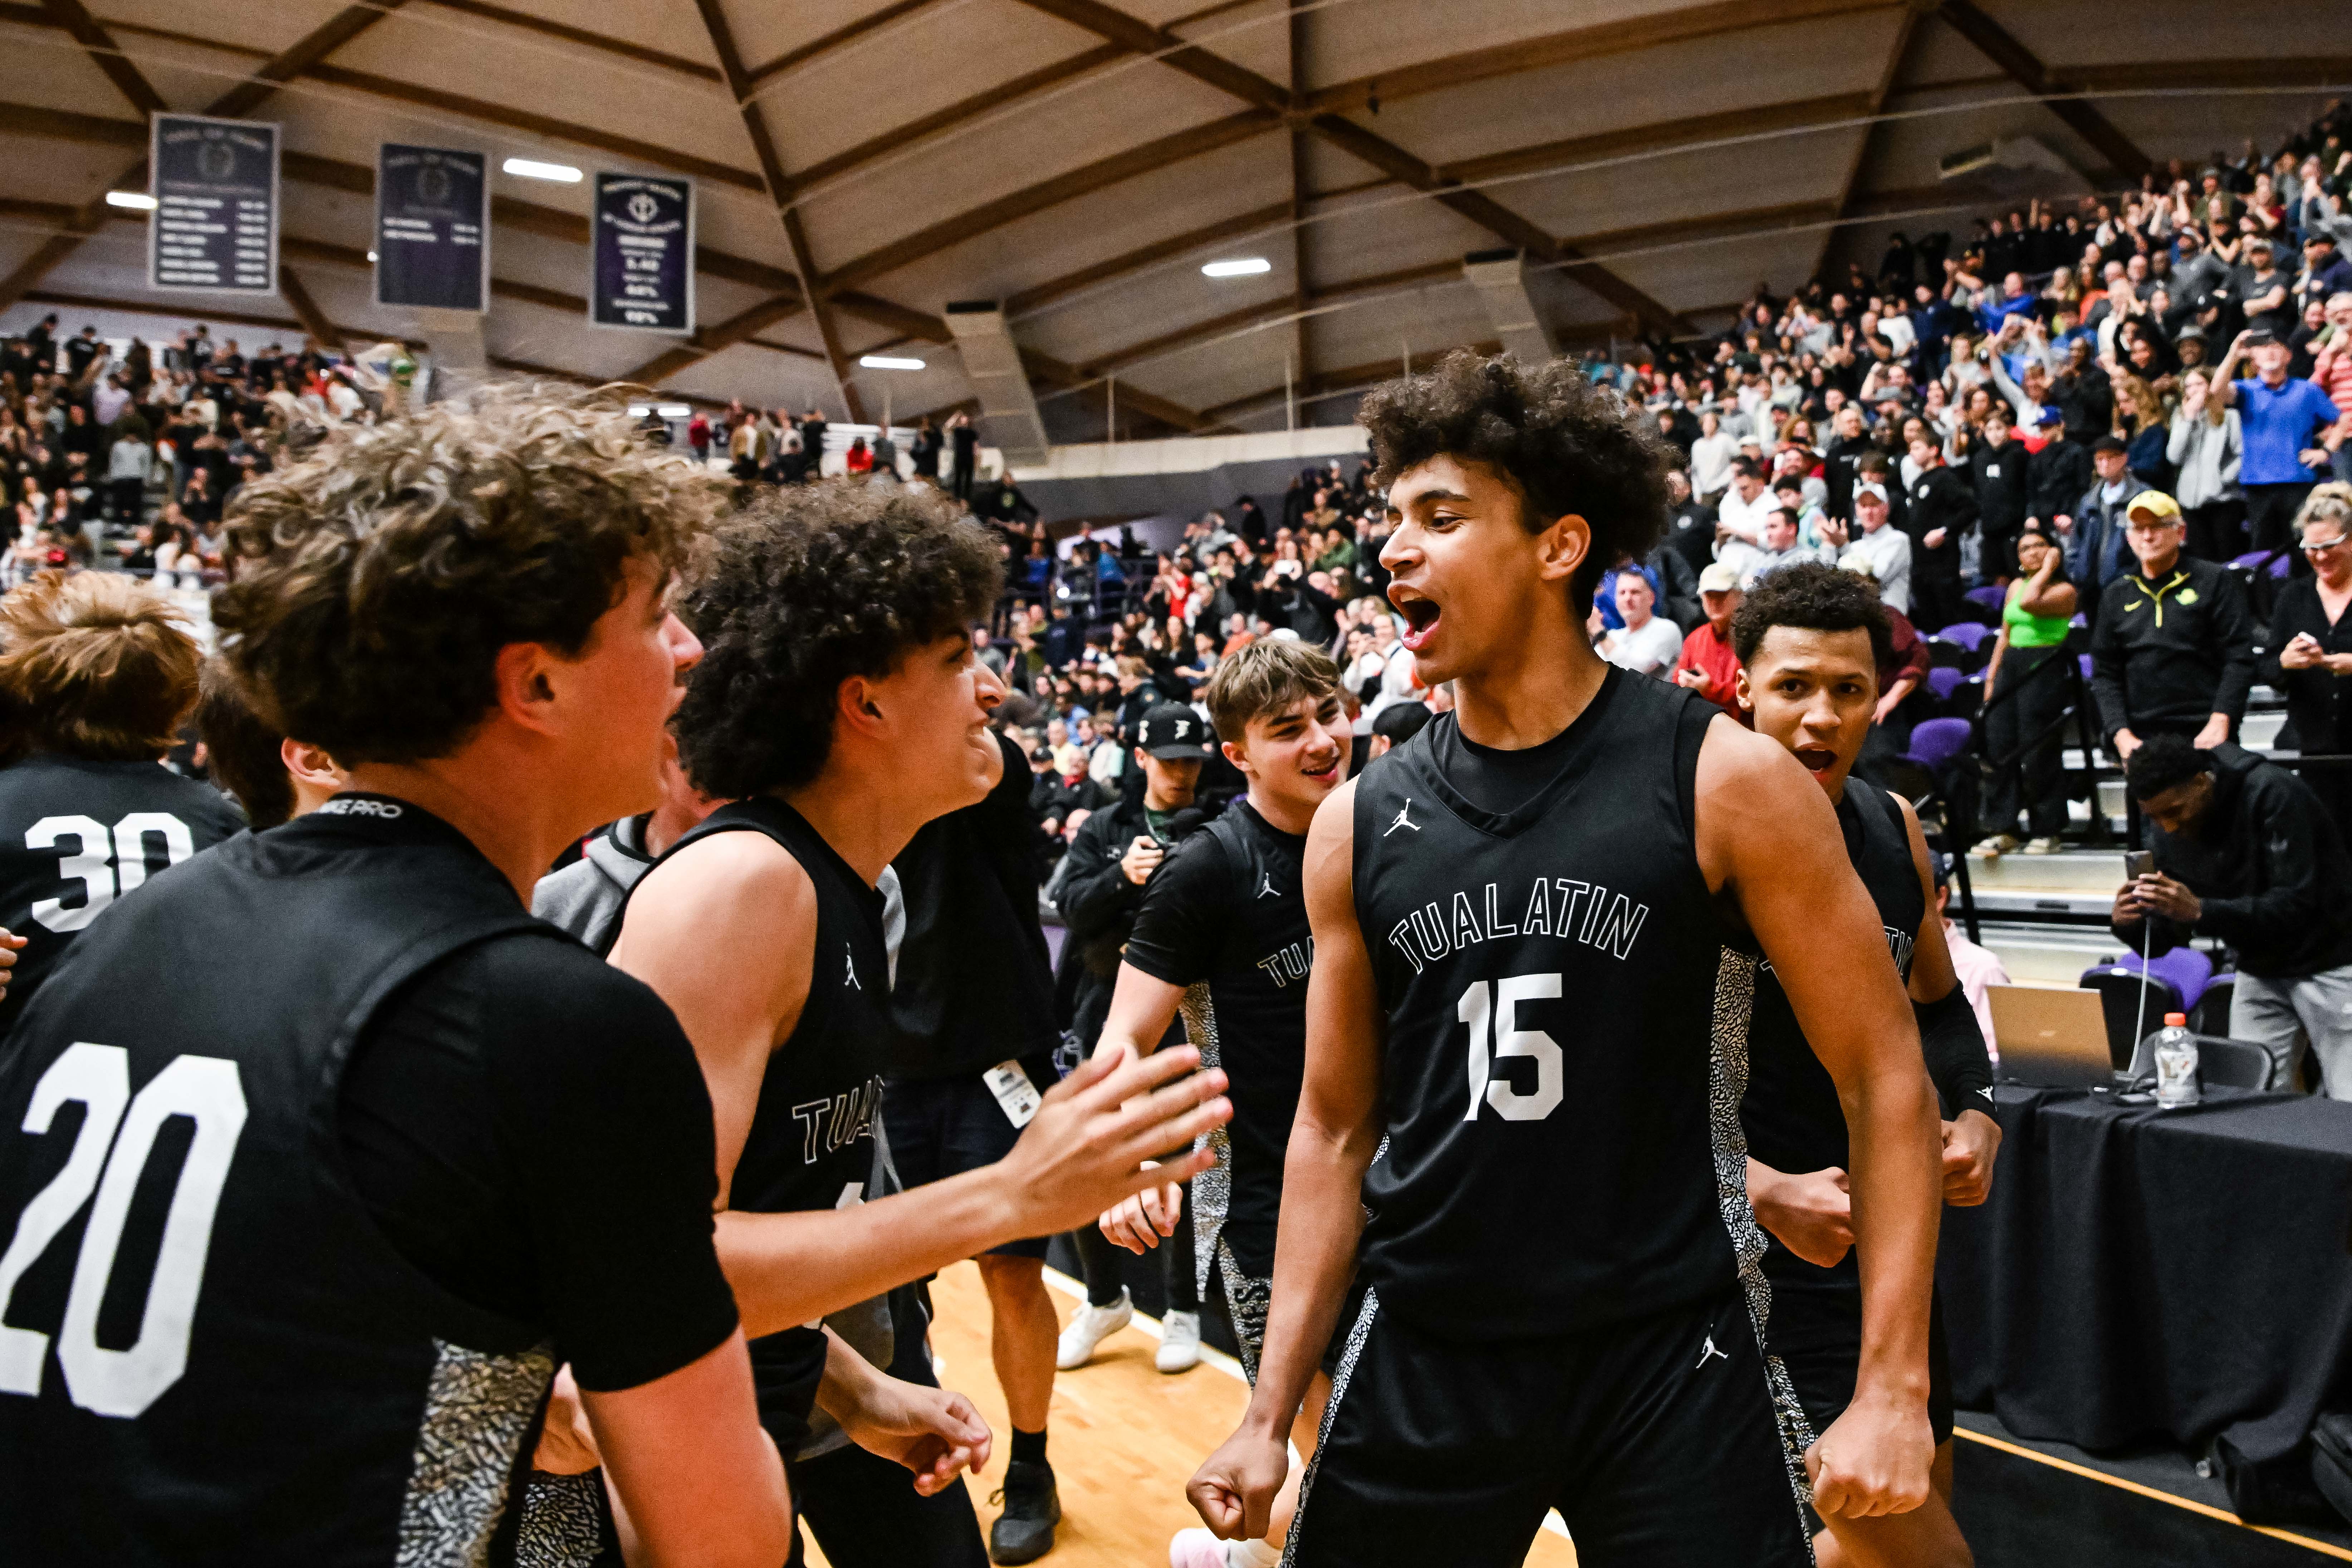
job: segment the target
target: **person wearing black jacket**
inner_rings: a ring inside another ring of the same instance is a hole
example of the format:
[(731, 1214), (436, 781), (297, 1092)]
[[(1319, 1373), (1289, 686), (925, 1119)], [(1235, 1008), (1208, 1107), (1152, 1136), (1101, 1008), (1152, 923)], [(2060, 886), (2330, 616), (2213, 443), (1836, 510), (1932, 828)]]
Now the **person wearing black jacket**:
[(1946, 466), (1936, 440), (1924, 436), (1912, 441), (1909, 455), (1920, 472), (1909, 488), (1908, 516), (1900, 523), (1913, 543), (1911, 584), (1914, 622), (1935, 632), (1962, 618), (1969, 607), (1962, 587), (1960, 538), (1977, 525), (1979, 513), (1976, 489), (1963, 474)]
[[(890, 1008), (897, 1036), (886, 1069), (883, 1117), (891, 1158), (908, 1190), (996, 1163), (1010, 1152), (1030, 1114), (1022, 1105), (1058, 1080), (1052, 964), (1038, 914), (1030, 769), (1019, 745), (998, 734), (1001, 771), (985, 799), (926, 823), (894, 859), (906, 922), (892, 974)], [(975, 1259), (992, 1310), (992, 1356), (1008, 1409), (1013, 1462), (1044, 1463), (1059, 1321), (1043, 1279), (1047, 1237), (1008, 1241)], [(1024, 1548), (1052, 1544), (1052, 1521), (1016, 1521), (991, 1531), (996, 1561), (1025, 1561)]]
[[(2285, 695), (2288, 718), (2279, 743), (2305, 754), (2342, 754), (2352, 751), (2352, 616), (2345, 613), (2352, 605), (2352, 511), (2341, 499), (2315, 497), (2304, 514), (2302, 551), (2316, 574), (2291, 579), (2281, 590), (2265, 644), (2263, 669), (2264, 680)], [(2314, 768), (2301, 774), (2344, 833), (2352, 838), (2352, 769)]]
[(1695, 574), (1704, 571), (1712, 561), (1717, 508), (1698, 500), (1692, 493), (1687, 473), (1677, 468), (1667, 474), (1669, 501), (1668, 532), (1660, 548), (1680, 555)]
[(2154, 734), (2175, 733), (2207, 750), (2231, 738), (2244, 710), (2255, 669), (2254, 623), (2240, 583), (2226, 567), (2183, 554), (2184, 528), (2177, 504), (2161, 492), (2147, 491), (2133, 500), (2126, 533), (2137, 570), (2116, 577), (2105, 589), (2092, 635), (2093, 685), (2107, 744), (2124, 761)]
[[(1059, 907), (1072, 954), (1079, 967), (1074, 1001), (1072, 1036), (1080, 1058), (1092, 1054), (1107, 1018), (1123, 952), (1142, 905), (1145, 888), (1177, 843), (1202, 825), (1193, 802), (1202, 769), (1211, 753), (1212, 727), (1189, 707), (1165, 702), (1148, 710), (1139, 725), (1131, 757), (1147, 783), (1139, 800), (1128, 795), (1092, 815), (1074, 836), (1060, 877)], [(1132, 1321), (1133, 1302), (1120, 1279), (1118, 1252), (1093, 1226), (1074, 1232), (1087, 1281), (1088, 1302), (1064, 1330), (1056, 1365), (1068, 1370), (1086, 1363), (1101, 1340)], [(1190, 1226), (1180, 1226), (1175, 1246), (1161, 1251), (1170, 1312), (1198, 1312)], [(1181, 1026), (1172, 1026), (1164, 1046), (1183, 1043)]]
[(2271, 1089), (2292, 1089), (2305, 1043), (2315, 1049), (2326, 1094), (2352, 1100), (2352, 904), (2343, 894), (2352, 883), (2352, 859), (2335, 824), (2307, 786), (2287, 772), (2231, 743), (2202, 751), (2174, 736), (2157, 736), (2135, 752), (2126, 766), (2126, 784), (2147, 822), (2156, 873), (2126, 882), (2116, 897), (2112, 918), (2113, 934), (2134, 950), (2160, 954), (2200, 935), (2227, 942), (2237, 953), (2228, 1035), (2261, 1043), (2273, 1058)]
[(2071, 528), (2078, 502), (2093, 482), (2094, 468), (2088, 447), (2069, 438), (2063, 430), (2063, 416), (2054, 408), (2044, 405), (2039, 428), (2045, 434), (2044, 444), (2028, 458), (2028, 506), (2025, 524), (2045, 533), (2067, 531), (2057, 525), (2063, 518)]
[(1852, 496), (1856, 479), (1856, 466), (1864, 454), (1873, 448), (1859, 404), (1849, 404), (1840, 408), (1834, 419), (1834, 437), (1824, 452), (1823, 475), (1828, 492), (1823, 509), (1832, 519), (1850, 522)]
[(1984, 422), (1984, 438), (1969, 454), (1969, 471), (1978, 499), (1981, 543), (1979, 574), (1987, 582), (2008, 579), (2017, 574), (2016, 546), (2028, 515), (2030, 456), (2013, 437), (2008, 412), (1997, 405)]

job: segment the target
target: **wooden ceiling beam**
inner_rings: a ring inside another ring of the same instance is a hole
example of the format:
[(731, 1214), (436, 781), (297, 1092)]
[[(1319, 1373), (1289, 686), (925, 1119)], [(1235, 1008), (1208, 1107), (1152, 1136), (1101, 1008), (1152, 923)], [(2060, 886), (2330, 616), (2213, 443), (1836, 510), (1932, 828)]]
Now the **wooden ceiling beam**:
[(825, 277), (827, 289), (851, 288), (1069, 200), (1274, 131), (1283, 123), (1280, 116), (1269, 110), (1252, 110), (1185, 130), (1066, 172), (934, 224), (851, 259)]
[(593, 31), (479, 0), (429, 0), (430, 4), (447, 10), (509, 26), (714, 84), (723, 81), (722, 74), (712, 66)]
[(324, 313), (291, 266), (281, 259), (278, 273), (278, 290), (280, 298), (292, 309), (308, 335), (324, 350), (339, 351), (344, 342), (344, 333)]
[[(312, 66), (404, 4), (406, 0), (372, 0), (367, 4), (347, 6), (276, 57), (259, 66), (253, 79), (239, 84), (207, 106), (206, 114), (232, 118), (244, 116), (275, 92), (279, 83)], [(22, 299), (52, 270), (78, 250), (85, 237), (98, 230), (109, 210), (104, 199), (107, 191), (118, 188), (142, 188), (147, 184), (147, 160), (142, 156), (81, 205), (65, 232), (53, 236), (0, 282), (0, 310)], [(146, 127), (141, 126), (141, 145), (144, 147)]]
[[(1633, 285), (1562, 250), (1544, 230), (1481, 192), (1458, 188), (1418, 157), (1335, 111), (1306, 114), (1287, 89), (1098, 0), (1024, 0), (1024, 4), (1088, 30), (1235, 97), (1259, 112), (1275, 115), (1424, 194), (1509, 243), (1543, 259), (1579, 262), (1567, 269), (1570, 276), (1610, 302), (1668, 329), (1677, 324), (1674, 313)], [(1832, 0), (1773, 0), (1777, 4), (1824, 4)]]
[(2041, 98), (2051, 112), (2126, 175), (2136, 179), (2153, 166), (2149, 156), (2087, 100), (2068, 93), (2064, 85), (2018, 39), (1970, 0), (1942, 0), (1934, 13), (2027, 90)]
[(1468, 184), (1578, 165), (1612, 158), (1656, 153), (1737, 137), (1790, 132), (1851, 119), (1872, 112), (1870, 93), (1856, 92), (1820, 96), (1728, 111), (1642, 124), (1465, 159), (1440, 166), (1440, 174)]
[[(1276, 385), (1202, 411), (1201, 417), (1221, 421), (1247, 416), (1281, 400), (1288, 390), (1302, 398), (1323, 395), (1328, 393), (1377, 385), (1402, 374), (1400, 360), (1385, 359), (1366, 363), (1317, 373), (1288, 389)], [(1461, 346), (1484, 354), (1500, 353), (1502, 346), (1498, 341), (1489, 340)], [(1455, 349), (1449, 347), (1414, 357), (1423, 363), (1429, 363)]]
[(1373, 99), (1384, 103), (1540, 69), (1760, 28), (1890, 8), (1904, 0), (1718, 0), (1709, 4), (1577, 28), (1432, 59), (1323, 88), (1310, 95), (1303, 107), (1316, 112), (1367, 111)]
[(90, 58), (142, 116), (165, 111), (168, 106), (134, 64), (121, 51), (104, 26), (95, 19), (79, 0), (44, 0), (44, 8), (50, 19), (80, 44)]
[(727, 348), (751, 339), (755, 334), (803, 309), (803, 300), (797, 291), (759, 302), (724, 321), (699, 329), (687, 341), (654, 356), (619, 379), (655, 388), (670, 375)]
[(835, 30), (793, 49), (746, 73), (751, 91), (760, 91), (776, 78), (896, 21), (936, 4), (940, 0), (892, 0)]
[[(1189, 434), (1210, 434), (1225, 428), (1222, 422), (1138, 388), (1121, 385), (1116, 395), (1120, 404)], [(1022, 359), (1032, 378), (1060, 388), (1077, 388), (1099, 379), (1086, 371), (1034, 350), (1022, 349)]]
[(1160, 240), (1016, 292), (1003, 300), (1006, 316), (1016, 320), (1080, 289), (1123, 278), (1222, 240), (1254, 234), (1287, 221), (1291, 209), (1287, 201), (1261, 207)]
[(320, 62), (300, 72), (306, 79), (391, 100), (430, 109), (541, 137), (602, 151), (635, 162), (739, 189), (765, 192), (760, 174), (673, 149), (498, 103)]
[(695, 0), (705, 29), (759, 163), (764, 188), (780, 218), (800, 285), (799, 290), (816, 324), (824, 353), (852, 423), (865, 424), (865, 414), (823, 283), (817, 272), (798, 210), (793, 204), (792, 177), (784, 166), (760, 102), (756, 99), (720, 0)]
[[(1878, 81), (1867, 97), (1863, 112), (1872, 118), (1858, 137), (1830, 215), (1833, 219), (1844, 217), (1880, 138), (1877, 118), (1899, 82), (1906, 61), (1927, 10), (1922, 4), (1907, 6), (1899, 22)], [(1811, 273), (1820, 276), (1838, 238), (1839, 230), (1834, 226), (1824, 230)]]

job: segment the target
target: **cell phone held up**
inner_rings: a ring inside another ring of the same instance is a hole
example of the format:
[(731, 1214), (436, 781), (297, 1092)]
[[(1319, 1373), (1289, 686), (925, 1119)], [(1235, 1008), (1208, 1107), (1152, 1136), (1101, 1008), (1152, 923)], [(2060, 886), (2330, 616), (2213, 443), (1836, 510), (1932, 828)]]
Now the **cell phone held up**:
[(2126, 854), (2125, 864), (2127, 880), (2135, 880), (2155, 875), (2156, 871), (2152, 851), (2130, 851)]

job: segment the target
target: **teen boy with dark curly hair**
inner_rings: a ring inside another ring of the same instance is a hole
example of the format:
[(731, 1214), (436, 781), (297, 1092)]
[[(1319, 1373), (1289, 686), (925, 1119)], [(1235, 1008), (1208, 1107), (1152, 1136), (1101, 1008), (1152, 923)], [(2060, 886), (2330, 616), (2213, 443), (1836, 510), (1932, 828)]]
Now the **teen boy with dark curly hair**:
[[(1292, 1564), (1517, 1564), (1557, 1506), (1585, 1563), (1809, 1563), (1801, 1505), (1807, 1483), (1822, 1511), (1874, 1514), (1916, 1508), (1928, 1488), (1926, 1345), (1938, 1183), (1935, 1111), (1908, 1007), (1824, 796), (1790, 755), (1688, 691), (1608, 668), (1591, 649), (1582, 621), (1601, 570), (1648, 552), (1665, 522), (1664, 461), (1653, 426), (1564, 362), (1534, 368), (1465, 353), (1370, 394), (1363, 409), (1394, 530), (1381, 553), (1422, 681), (1453, 683), (1456, 707), (1333, 794), (1309, 829), (1303, 876), (1316, 951), (1303, 1097), (1288, 1146), (1265, 1349), (1247, 1415), (1189, 1489), (1206, 1523), (1226, 1538), (1260, 1536), (1286, 1468), (1284, 1441), (1355, 1271), (1364, 1286), (1287, 1544)], [(1758, 961), (1726, 945), (1736, 935), (1762, 947), (1848, 1110), (1866, 1324), (1857, 1394), (1831, 1432), (1801, 1454), (1787, 1378), (1765, 1352), (1768, 1303), (1737, 1115)]]
[[(1215, 1071), (1175, 1083), (1198, 1059), (1190, 1049), (1143, 1063), (1092, 1062), (1047, 1093), (1013, 1152), (997, 1163), (865, 1205), (890, 1011), (879, 878), (922, 824), (985, 796), (997, 754), (988, 721), (1003, 689), (975, 657), (969, 629), (993, 605), (1001, 582), (994, 544), (954, 503), (933, 490), (841, 481), (776, 491), (716, 530), (683, 609), (704, 640), (676, 718), (680, 760), (696, 788), (730, 802), (685, 836), (633, 889), (611, 962), (645, 981), (675, 1010), (708, 1079), (718, 1131), (719, 1247), (743, 1307), (763, 1423), (787, 1455), (798, 1446), (823, 1385), (867, 1409), (860, 1443), (916, 1470), (918, 1489), (933, 1497), (987, 1456), (988, 1432), (964, 1401), (902, 1384), (877, 1391), (872, 1369), (812, 1320), (1002, 1243), (1092, 1221), (1083, 1195), (1111, 1180), (1123, 1196), (1171, 1174), (1140, 1163), (1225, 1120)], [(803, 1500), (835, 1563), (961, 1564), (979, 1554), (969, 1505), (919, 1509), (810, 1491)], [(1181, 1177), (1207, 1163), (1205, 1153), (1175, 1163)], [(811, 1287), (813, 1276), (856, 1293)]]

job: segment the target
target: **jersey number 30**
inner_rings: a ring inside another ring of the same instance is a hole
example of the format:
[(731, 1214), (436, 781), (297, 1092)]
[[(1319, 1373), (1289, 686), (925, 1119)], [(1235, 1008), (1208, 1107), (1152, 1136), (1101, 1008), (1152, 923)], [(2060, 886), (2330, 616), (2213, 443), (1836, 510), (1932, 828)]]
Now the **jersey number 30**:
[[(177, 1057), (132, 1097), (127, 1053), (118, 1047), (80, 1042), (65, 1051), (37, 1084), (23, 1126), (26, 1133), (46, 1135), (64, 1103), (79, 1101), (84, 1117), (63, 1168), (26, 1206), (0, 1263), (0, 1393), (38, 1395), (50, 1336), (6, 1323), (10, 1300), (20, 1279), (95, 1193), (58, 1335), (57, 1352), (72, 1402), (96, 1415), (131, 1418), (141, 1414), (183, 1376), (217, 1206), (247, 1112), (236, 1062), (190, 1054)], [(136, 1191), (163, 1124), (174, 1118), (191, 1119), (195, 1129), (171, 1199), (136, 1340), (127, 1350), (108, 1349), (97, 1343), (98, 1321)]]
[[(1457, 1018), (1468, 1027), (1467, 1072), (1468, 1100), (1465, 1121), (1475, 1121), (1483, 1105), (1490, 1105), (1507, 1121), (1539, 1121), (1547, 1118), (1563, 1102), (1564, 1064), (1561, 1047), (1547, 1032), (1517, 1027), (1517, 1005), (1523, 1001), (1559, 998), (1561, 994), (1561, 975), (1552, 973), (1474, 982), (1457, 1002)], [(1536, 1064), (1533, 1091), (1525, 1093), (1506, 1080), (1490, 1078), (1491, 1061), (1510, 1058), (1528, 1058)]]
[(126, 895), (142, 885), (147, 876), (147, 836), (162, 837), (168, 864), (175, 866), (194, 854), (193, 836), (187, 826), (169, 812), (136, 812), (124, 816), (110, 831), (96, 819), (77, 814), (41, 817), (26, 833), (26, 847), (33, 849), (55, 848), (62, 837), (77, 839), (79, 852), (59, 858), (59, 877), (84, 883), (84, 900), (77, 906), (67, 908), (58, 897), (37, 901), (31, 908), (32, 918), (49, 931), (63, 933), (82, 931), (120, 895)]

